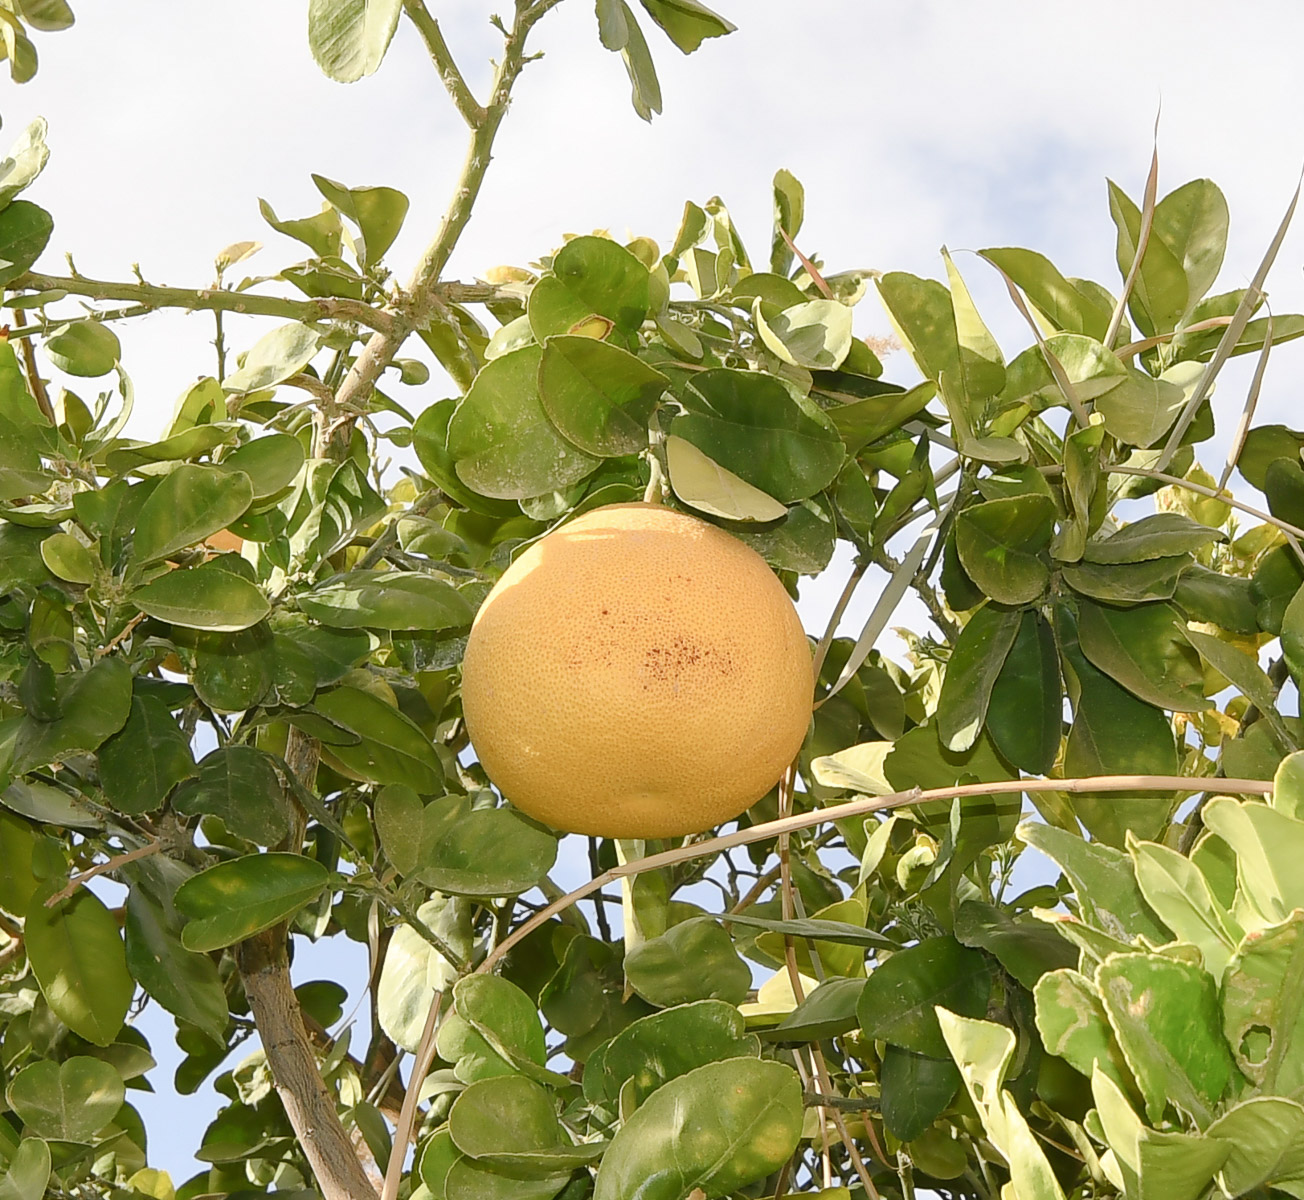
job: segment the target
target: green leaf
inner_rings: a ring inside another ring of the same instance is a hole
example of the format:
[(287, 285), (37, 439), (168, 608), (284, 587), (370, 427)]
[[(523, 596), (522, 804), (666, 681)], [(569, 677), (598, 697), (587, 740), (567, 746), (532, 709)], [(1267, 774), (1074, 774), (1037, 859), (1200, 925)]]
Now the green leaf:
[(1127, 604), (1174, 598), (1182, 572), (1191, 566), (1190, 555), (1174, 555), (1135, 563), (1112, 564), (1082, 563), (1066, 564), (1060, 569), (1064, 582), (1081, 594), (1107, 603)]
[(619, 50), (631, 83), (631, 102), (637, 114), (645, 121), (651, 121), (653, 115), (662, 112), (662, 100), (659, 83), (652, 58), (641, 29), (625, 0), (614, 0), (620, 13), (620, 23), (624, 31), (624, 39)]
[(430, 740), (414, 722), (379, 696), (352, 686), (342, 686), (316, 695), (314, 708), (330, 720), (357, 734), (360, 740), (357, 744), (331, 746), (330, 755), (359, 776), (376, 783), (405, 785), (427, 795), (443, 791), (443, 772)]
[(620, 946), (602, 942), (585, 934), (577, 934), (567, 943), (560, 966), (542, 989), (539, 1000), (541, 1010), (554, 1029), (566, 1036), (565, 1053), (576, 1061), (586, 1061), (594, 1050), (640, 1017), (647, 1015), (653, 1010), (636, 994), (625, 998)]
[(1281, 458), (1297, 462), (1304, 445), (1304, 436), (1285, 426), (1275, 424), (1256, 427), (1248, 431), (1237, 459), (1237, 468), (1246, 480), (1261, 491), (1265, 490), (1267, 469), (1274, 462)]
[(25, 943), (29, 962), (52, 1012), (78, 1035), (101, 1047), (114, 1041), (122, 1027), (135, 990), (127, 965), (117, 922), (102, 901), (86, 887), (79, 888), (70, 898), (48, 907), (45, 900), (55, 892), (53, 884), (37, 890), (28, 905), (25, 926)]
[(456, 1097), (449, 1114), (449, 1133), (456, 1147), (464, 1154), (493, 1169), (501, 1170), (520, 1178), (548, 1179), (581, 1166), (602, 1154), (603, 1143), (574, 1144), (569, 1141), (556, 1114), (552, 1097), (546, 1088), (520, 1075), (503, 1075), (475, 1081)]
[(1051, 627), (1039, 613), (1026, 609), (1021, 615), (1016, 635), (990, 691), (985, 718), (988, 735), (999, 753), (1015, 767), (1036, 775), (1048, 774), (1058, 754), (1062, 737), (1062, 695), (1058, 656)]
[(992, 979), (983, 954), (965, 947), (951, 937), (932, 937), (890, 956), (872, 971), (859, 1000), (857, 1016), (866, 1036), (937, 1058), (945, 1058), (948, 1052), (935, 1012), (937, 1005), (970, 1017), (986, 1014)]
[[(386, 954), (377, 991), (377, 1013), (382, 1029), (399, 1046), (414, 1053), (419, 1045), (431, 1003), (436, 992), (449, 988), (457, 978), (457, 970), (413, 925), (403, 924), (395, 929)], [(469, 905), (459, 898), (437, 896), (419, 906), (416, 917), (451, 949), (469, 958), (472, 938)], [(460, 1020), (454, 1013), (444, 1020), (455, 1024)]]
[(1226, 797), (1214, 797), (1205, 806), (1205, 826), (1235, 850), (1238, 861), (1237, 872), (1242, 894), (1269, 924), (1285, 920), (1293, 910), (1304, 907), (1304, 879), (1298, 869), (1299, 856), (1304, 854), (1304, 822), (1259, 802), (1239, 802)]
[(383, 791), (377, 805), (376, 821), (386, 853), (399, 871), (445, 893), (480, 896), (520, 894), (535, 885), (552, 866), (557, 850), (556, 837), (522, 820), (507, 808), (472, 808), (469, 797), (445, 796), (424, 805), (411, 788), (390, 786)]
[(543, 408), (557, 429), (580, 450), (598, 457), (638, 453), (648, 446), (648, 422), (669, 382), (665, 376), (620, 347), (588, 337), (559, 335), (547, 339), (539, 366), (538, 388)]
[(624, 1122), (606, 1151), (595, 1181), (594, 1200), (679, 1200), (697, 1187), (709, 1198), (724, 1196), (777, 1170), (796, 1149), (802, 1130), (801, 1086), (795, 1071), (779, 1062), (737, 1058), (700, 1067), (670, 1081), (655, 1092)]
[(48, 1146), (42, 1139), (35, 1137), (24, 1137), (11, 1157), (4, 1175), (0, 1177), (0, 1200), (40, 1200), (47, 1195), (46, 1189), (51, 1173), (51, 1158)]
[(294, 853), (264, 852), (218, 863), (185, 881), (175, 894), (176, 908), (189, 919), (180, 936), (184, 947), (192, 951), (205, 952), (226, 947), (289, 919), (319, 896), (329, 882), (329, 871), (317, 861)]
[[(576, 325), (593, 315), (609, 318), (620, 333), (634, 333), (648, 316), (650, 276), (647, 268), (631, 252), (610, 239), (594, 236), (580, 236), (566, 243), (552, 260), (552, 275), (543, 277), (530, 292), (527, 313), (536, 341), (541, 343), (553, 335), (570, 333)], [(636, 24), (626, 8), (632, 30)]]
[(920, 1054), (890, 1043), (883, 1054), (879, 1077), (882, 1116), (887, 1132), (904, 1141), (910, 1141), (924, 1133), (950, 1104), (962, 1082), (960, 1073), (951, 1059)]
[(342, 227), (338, 213), (329, 203), (324, 205), (322, 211), (308, 218), (283, 220), (278, 218), (275, 212), (267, 201), (259, 199), (259, 210), (264, 219), (273, 229), (306, 245), (320, 258), (337, 258), (340, 252)]
[(273, 496), (291, 483), (299, 473), (305, 460), (305, 451), (300, 441), (290, 434), (273, 434), (257, 438), (227, 453), (217, 465), (220, 470), (230, 473), (241, 473), (249, 477), (255, 501), (261, 501)]
[(714, 919), (702, 916), (673, 926), (662, 935), (642, 942), (629, 951), (625, 958), (625, 971), (630, 987), (651, 1004), (666, 1008), (697, 1000), (718, 999), (737, 1005), (744, 999), (751, 981), (750, 971), (738, 954), (730, 937)]
[(1088, 842), (1077, 833), (1038, 823), (1025, 822), (1016, 830), (1019, 839), (1052, 859), (1061, 869), (1073, 887), (1082, 920), (1123, 943), (1140, 936), (1157, 946), (1170, 940), (1169, 932), (1148, 907), (1136, 882), (1132, 863), (1124, 852), (1096, 842)]
[(1037, 983), (1034, 993), (1037, 1004), (1037, 1028), (1048, 1051), (1057, 1055), (1083, 1075), (1090, 1077), (1098, 1068), (1125, 1090), (1133, 1090), (1132, 1077), (1111, 1027), (1097, 985), (1074, 970), (1063, 968), (1046, 973)]
[(759, 1056), (759, 1044), (755, 1036), (746, 1033), (743, 1016), (734, 1005), (713, 998), (676, 1006), (639, 1019), (617, 1034), (604, 1048), (594, 1077), (600, 1075), (601, 1096), (615, 1102), (628, 1083), (633, 1100), (639, 1104), (669, 1080), (675, 1079), (700, 1066), (722, 1059)]
[(264, 335), (247, 351), (239, 368), (221, 382), (225, 392), (244, 394), (271, 388), (300, 373), (317, 353), (321, 343), (321, 335), (310, 327), (296, 322), (283, 325)]
[[(15, 141), (0, 164), (0, 209), (8, 206), (13, 199), (35, 181), (45, 167), (49, 154), (45, 139), (48, 128), (45, 118), (38, 117), (31, 121)], [(29, 23), (34, 23), (31, 14), (25, 11), (33, 1), (27, 0), (20, 7)], [(63, 4), (61, 0), (53, 0), (51, 9)], [(71, 25), (71, 12), (68, 16)]]
[(680, 50), (687, 54), (697, 49), (704, 40), (725, 35), (736, 30), (734, 25), (696, 0), (640, 0), (643, 7)]
[[(1189, 297), (1185, 273), (1182, 264), (1161, 238), (1151, 236), (1147, 241), (1139, 270), (1135, 279), (1128, 307), (1141, 332), (1147, 337), (1173, 331), (1186, 311)], [(1126, 277), (1136, 257), (1142, 220), (1142, 213), (1117, 185), (1109, 180), (1108, 185), (1111, 216), (1117, 228), (1116, 259), (1121, 274)]]
[[(359, 262), (365, 267), (377, 264), (393, 243), (401, 228), (409, 207), (408, 197), (396, 189), (380, 186), (350, 188), (316, 173), (311, 177), (318, 189), (331, 205), (359, 228), (359, 237), (354, 240)], [(397, 12), (398, 5), (389, 0), (366, 0), (370, 9), (392, 9)], [(383, 16), (388, 20), (388, 10)], [(379, 53), (384, 54), (383, 46)]]
[(1222, 1169), (1222, 1178), (1228, 1193), (1237, 1196), (1249, 1194), (1262, 1185), (1271, 1184), (1296, 1196), (1304, 1192), (1304, 1106), (1293, 1100), (1272, 1096), (1257, 1096), (1243, 1101), (1224, 1113), (1207, 1128), (1207, 1136), (1222, 1141), (1231, 1147)]
[(1206, 1124), (1231, 1078), (1232, 1062), (1221, 1032), (1221, 1017), (1214, 980), (1204, 971), (1189, 964), (1148, 954), (1119, 954), (1111, 957), (1097, 969), (1097, 982), (1107, 1014), (1123, 1052), (1143, 1094), (1149, 1120), (1157, 1124), (1170, 1101), (1200, 1125)]
[(715, 462), (690, 442), (673, 434), (666, 439), (666, 459), (671, 486), (677, 498), (690, 507), (710, 515), (741, 522), (768, 522), (782, 519), (789, 514), (786, 506)]
[(315, 620), (336, 628), (368, 627), (393, 630), (440, 630), (469, 625), (474, 615), (474, 610), (463, 594), (446, 581), (409, 571), (356, 571), (332, 578), (312, 591), (300, 594), (297, 599), (300, 609)]
[(850, 350), (852, 341), (852, 314), (850, 308), (834, 300), (816, 299), (778, 310), (758, 297), (752, 307), (753, 319), (763, 344), (784, 363), (812, 370), (833, 370), (840, 366)]
[(119, 362), (121, 355), (121, 344), (110, 326), (97, 321), (87, 320), (70, 323), (59, 327), (45, 341), (44, 350), (53, 365), (65, 373), (80, 377), (99, 377), (110, 373)]
[(793, 266), (794, 255), (783, 235), (795, 239), (804, 221), (804, 188), (792, 173), (781, 167), (774, 175), (772, 184), (773, 206), (773, 231), (771, 245), (770, 269), (773, 274), (786, 279)]
[(963, 510), (956, 519), (956, 546), (963, 568), (987, 596), (1001, 604), (1022, 605), (1038, 599), (1049, 581), (1049, 569), (1040, 557), (1051, 541), (1055, 511), (1053, 502), (1046, 496), (1030, 494), (982, 502)]
[(133, 695), (130, 713), (123, 727), (100, 746), (98, 754), (101, 786), (109, 803), (121, 813), (138, 815), (157, 810), (174, 786), (195, 774), (195, 761), (185, 734), (162, 701), (152, 696)]
[(89, 549), (73, 534), (61, 531), (51, 535), (42, 542), (40, 552), (43, 561), (53, 574), (66, 581), (85, 585), (94, 582), (99, 570), (99, 565)]
[(315, 60), (325, 74), (336, 81), (346, 83), (354, 82), (375, 72), (381, 64), (395, 31), (402, 8), (401, 0), (310, 0), (308, 18), (309, 45)]
[(1201, 952), (1205, 968), (1215, 980), (1221, 979), (1228, 961), (1243, 933), (1215, 897), (1204, 875), (1191, 860), (1164, 845), (1129, 838), (1128, 849), (1134, 864), (1138, 884), (1148, 904), (1179, 940), (1195, 945)]
[(229, 745), (213, 750), (199, 762), (195, 778), (178, 789), (173, 801), (174, 810), (184, 815), (208, 815), (220, 819), (230, 833), (265, 846), (273, 846), (288, 832), (290, 816), (279, 777), (269, 756), (251, 745)]
[(132, 673), (124, 660), (106, 656), (87, 669), (59, 677), (57, 688), (58, 719), (47, 722), (24, 717), (13, 740), (11, 768), (14, 774), (21, 775), (70, 755), (94, 751), (127, 722), (132, 700)]
[(964, 945), (989, 952), (1010, 975), (1030, 991), (1046, 972), (1077, 963), (1077, 954), (1053, 928), (1034, 918), (1024, 917), (1016, 919), (1005, 909), (979, 901), (962, 902), (956, 913), (954, 931), (956, 939)]
[(956, 328), (960, 370), (959, 382), (970, 406), (1001, 393), (1006, 381), (1004, 360), (998, 344), (978, 313), (967, 287), (947, 250), (943, 247), (942, 254), (946, 267)]
[(1199, 524), (1180, 513), (1165, 512), (1143, 518), (1127, 525), (1108, 538), (1088, 543), (1083, 556), (1085, 562), (1101, 564), (1134, 563), (1197, 551), (1217, 541), (1226, 541), (1226, 536), (1218, 530)]
[(1255, 932), (1240, 944), (1225, 970), (1222, 993), (1222, 1029), (1239, 1070), (1258, 1087), (1270, 1093), (1295, 1094), (1304, 1084), (1304, 1007), (1301, 986), (1304, 979), (1304, 915), (1296, 910), (1284, 921)]
[(938, 704), (937, 723), (943, 744), (948, 750), (963, 752), (971, 748), (983, 727), (990, 698), (999, 674), (1020, 630), (1023, 613), (987, 603), (973, 613), (956, 639), (946, 671)]
[(669, 432), (693, 444), (713, 461), (786, 505), (821, 491), (836, 478), (845, 456), (841, 440), (829, 419), (811, 404), (796, 402), (779, 381), (770, 376), (721, 368), (703, 372), (693, 378), (685, 402), (688, 412), (673, 419)]
[(1256, 660), (1235, 646), (1212, 635), (1188, 629), (1186, 635), (1205, 661), (1216, 671), (1220, 673), (1250, 701), (1254, 704), (1279, 733), (1286, 735), (1286, 730), (1276, 709), (1277, 688)]
[(1154, 211), (1152, 235), (1162, 241), (1182, 266), (1187, 282), (1188, 312), (1212, 287), (1222, 266), (1227, 240), (1229, 217), (1226, 201), (1220, 189), (1209, 179), (1197, 179), (1184, 184), (1160, 200)]
[(1078, 635), (1082, 652), (1091, 663), (1140, 698), (1156, 706), (1180, 712), (1198, 712), (1214, 707), (1203, 695), (1203, 673), (1199, 656), (1185, 636), (1185, 623), (1173, 607), (1159, 602), (1126, 608), (1114, 608), (1083, 601), (1078, 605)]
[(455, 1064), (457, 1078), (467, 1083), (488, 1077), (522, 1071), (528, 1075), (531, 1067), (542, 1068), (547, 1055), (543, 1029), (534, 1001), (508, 980), (496, 976), (472, 975), (461, 978), (454, 986), (455, 1010), (440, 1023), (436, 1045), (440, 1057)]
[(828, 566), (835, 548), (835, 523), (832, 515), (817, 496), (792, 506), (781, 520), (762, 528), (741, 524), (734, 527), (732, 533), (741, 541), (752, 547), (773, 569), (815, 576)]
[(98, 1132), (114, 1119), (123, 1104), (125, 1093), (122, 1079), (111, 1065), (96, 1058), (82, 1055), (66, 1059), (62, 1063), (46, 1060), (26, 1066), (11, 1079), (6, 1092), (8, 1102), (30, 1132), (42, 1138), (83, 1144), (92, 1142)]
[(925, 279), (903, 272), (888, 272), (876, 281), (878, 293), (898, 336), (924, 376), (935, 383), (940, 383), (942, 376), (957, 380), (963, 376), (953, 305), (947, 289), (937, 281)]
[[(927, 789), (947, 787), (963, 782), (992, 782), (1010, 778), (1011, 770), (998, 758), (988, 735), (981, 735), (970, 750), (962, 754), (944, 749), (934, 725), (930, 724), (913, 728), (897, 740), (883, 761), (884, 775), (893, 789), (902, 790), (915, 786)], [(968, 797), (959, 801), (960, 835), (954, 851), (962, 869), (983, 850), (1008, 839), (1017, 823), (1022, 799), (1016, 786), (1013, 791), (986, 796)], [(922, 824), (939, 835), (950, 826), (953, 801), (935, 800), (913, 806)]]
[(228, 1018), (227, 1000), (216, 965), (208, 955), (187, 950), (180, 941), (181, 920), (175, 909), (158, 904), (140, 886), (133, 886), (127, 898), (124, 924), (126, 960), (132, 975), (148, 994), (174, 1016), (202, 1030), (215, 1044), (224, 1045)]
[(828, 410), (826, 414), (837, 429), (849, 455), (858, 454), (865, 446), (898, 429), (907, 421), (919, 414), (936, 394), (937, 386), (930, 380), (903, 392), (891, 391), (846, 403)]
[(220, 632), (232, 632), (247, 629), (264, 619), (271, 611), (270, 603), (258, 586), (210, 561), (199, 566), (172, 570), (130, 593), (129, 600), (141, 611), (153, 617), (182, 627)]
[(1304, 819), (1304, 751), (1299, 751), (1284, 758), (1277, 769), (1274, 778), (1274, 789), (1269, 801), (1273, 808), (1286, 815), (1298, 819)]
[[(1104, 429), (1119, 442), (1138, 447), (1151, 446), (1171, 427), (1185, 404), (1187, 393), (1182, 384), (1190, 381), (1190, 364), (1183, 363), (1172, 369), (1172, 377), (1153, 378), (1130, 367), (1123, 381), (1095, 400), (1095, 409), (1102, 416)], [(1196, 365), (1196, 376), (1201, 371)]]
[(454, 460), (457, 474), (463, 483), (483, 495), (499, 498), (520, 499), (562, 489), (593, 472), (601, 461), (583, 452), (564, 439), (549, 421), (538, 392), (538, 375), (543, 352), (539, 346), (528, 346), (495, 359), (483, 368), (451, 417), (448, 427), (447, 448)]
[(190, 681), (200, 699), (217, 711), (238, 712), (247, 710), (264, 698), (272, 683), (275, 640), (267, 623), (261, 622), (245, 630), (226, 633), (210, 632), (195, 638), (195, 664)]
[(879, 932), (842, 920), (807, 918), (786, 920), (756, 916), (749, 913), (739, 914), (729, 913), (727, 923), (765, 930), (790, 937), (841, 945), (895, 949), (899, 945)]
[(1047, 258), (1034, 251), (1015, 248), (992, 248), (979, 251), (979, 255), (1000, 268), (1025, 294), (1030, 302), (1056, 329), (1069, 333), (1084, 334), (1098, 341), (1104, 337), (1111, 315), (1111, 308), (1101, 303), (1091, 291), (1076, 286), (1062, 275)]
[(217, 467), (183, 463), (164, 476), (140, 508), (133, 536), (133, 552), (137, 563), (144, 564), (166, 558), (226, 528), (246, 512), (255, 497), (250, 477), (238, 472), (229, 473)]
[[(1179, 768), (1178, 753), (1170, 720), (1162, 710), (1138, 698), (1091, 663), (1080, 650), (1074, 619), (1062, 605), (1057, 611), (1057, 628), (1061, 650), (1072, 676), (1069, 682), (1074, 715), (1064, 753), (1063, 767), (1067, 777), (1107, 775), (1173, 775)], [(1171, 793), (1094, 794), (1081, 792), (1074, 797), (1073, 810), (1094, 838), (1121, 848), (1129, 829), (1142, 839), (1153, 839), (1165, 823), (1176, 800)]]
[(0, 211), (0, 286), (6, 285), (31, 269), (47, 245), (53, 230), (53, 220), (47, 211), (35, 204), (22, 200), (14, 200)]

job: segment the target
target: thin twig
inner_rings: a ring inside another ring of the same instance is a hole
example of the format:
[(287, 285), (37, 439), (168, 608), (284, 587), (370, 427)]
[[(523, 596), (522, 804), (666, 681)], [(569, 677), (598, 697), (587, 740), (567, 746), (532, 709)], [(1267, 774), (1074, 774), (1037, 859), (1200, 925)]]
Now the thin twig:
[(1286, 211), (1266, 252), (1204, 372), (1173, 427), (1156, 464), (1156, 469), (1164, 470), (1171, 461), (1201, 405), (1209, 394), (1220, 370), (1232, 353), (1248, 323), (1252, 312), (1263, 295), (1263, 285), (1291, 222), (1300, 194), (1301, 187), (1298, 183)]
[(1040, 328), (1011, 277), (1001, 268), (991, 263), (1003, 278), (1012, 301), (1031, 329), (1045, 361), (1079, 426), (1086, 428), (1089, 423), (1089, 416), (1063, 366), (1050, 348)]
[[(44, 381), (41, 377), (35, 355), (35, 351), (31, 338), (21, 338), (20, 343), (22, 356), (29, 389), (41, 412), (52, 423), (55, 419), (55, 414)], [(26, 312), (21, 308), (14, 308), (13, 313), (14, 324), (20, 329), (27, 325)]]
[(1268, 524), (1280, 529), (1304, 566), (1304, 550), (1299, 539), (1304, 538), (1304, 529), (1283, 520), (1239, 500), (1230, 494), (1158, 470), (1120, 465), (1102, 467), (1107, 473), (1137, 476), (1156, 479), (1172, 486), (1184, 488), (1215, 499), (1258, 518)]
[(1217, 779), (1171, 775), (1110, 775), (1064, 779), (1024, 778), (929, 789), (914, 788), (877, 797), (866, 797), (763, 823), (703, 841), (653, 854), (615, 866), (544, 906), (485, 957), (473, 973), (488, 973), (522, 940), (548, 920), (611, 883), (622, 878), (708, 856), (736, 847), (763, 841), (820, 824), (935, 800), (994, 795), (1012, 792), (1050, 792), (1081, 793), (1161, 790), (1188, 792), (1207, 791), (1211, 786), (1221, 793), (1271, 795), (1274, 786), (1271, 780)]
[(160, 839), (135, 849), (115, 856), (102, 863), (98, 864), (79, 874), (72, 876), (65, 886), (45, 900), (45, 907), (52, 907), (71, 897), (79, 888), (98, 876), (114, 871), (126, 865), (157, 853), (164, 849), (167, 843)]
[(146, 619), (147, 613), (138, 613), (109, 642), (95, 651), (95, 658), (100, 659), (112, 652), (128, 638), (140, 623)]
[(427, 8), (423, 0), (403, 0), (403, 9), (420, 34), (443, 83), (456, 109), (470, 128), (476, 129), (485, 117), (485, 110), (475, 99), (451, 53), (437, 21)]
[(1140, 272), (1152, 231), (1156, 203), (1159, 162), (1157, 144), (1159, 118), (1157, 113), (1155, 125), (1152, 160), (1145, 188), (1141, 220), (1135, 252), (1121, 293), (1111, 316), (1103, 342), (1107, 349), (1112, 349), (1130, 297)]
[(834, 300), (835, 296), (827, 282), (811, 261), (798, 248), (793, 239), (786, 230), (780, 227), (779, 232), (789, 248), (798, 259), (816, 287), (827, 299)]
[(1114, 351), (1116, 357), (1122, 361), (1144, 351), (1169, 342), (1176, 337), (1220, 327), (1225, 327), (1231, 323), (1232, 318), (1227, 316), (1211, 317), (1180, 329), (1132, 342)]
[(380, 1200), (395, 1200), (401, 1182), (403, 1165), (413, 1136), (420, 1089), (435, 1057), (435, 1043), (445, 992), (439, 991), (435, 995), (428, 1011), (426, 1020), (414, 1059), (397, 1125), (387, 1166)]
[(1229, 449), (1225, 465), (1218, 484), (1220, 490), (1225, 487), (1243, 448), (1257, 404), (1272, 344), (1273, 326), (1273, 319), (1270, 311), (1266, 323), (1264, 341), (1234, 438)]
[(827, 622), (826, 628), (815, 648), (813, 660), (813, 674), (818, 678), (837, 628), (859, 583), (868, 569), (869, 561), (861, 560), (855, 564)]

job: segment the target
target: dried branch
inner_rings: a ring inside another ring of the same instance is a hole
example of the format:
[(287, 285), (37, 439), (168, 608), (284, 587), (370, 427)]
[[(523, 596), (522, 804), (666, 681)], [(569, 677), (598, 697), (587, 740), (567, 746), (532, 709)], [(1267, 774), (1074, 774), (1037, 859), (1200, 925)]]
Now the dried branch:
[(98, 876), (115, 871), (121, 867), (157, 853), (166, 848), (168, 844), (162, 840), (156, 840), (138, 848), (112, 857), (107, 860), (71, 877), (68, 883), (60, 890), (45, 900), (45, 907), (52, 907), (69, 898), (82, 886)]

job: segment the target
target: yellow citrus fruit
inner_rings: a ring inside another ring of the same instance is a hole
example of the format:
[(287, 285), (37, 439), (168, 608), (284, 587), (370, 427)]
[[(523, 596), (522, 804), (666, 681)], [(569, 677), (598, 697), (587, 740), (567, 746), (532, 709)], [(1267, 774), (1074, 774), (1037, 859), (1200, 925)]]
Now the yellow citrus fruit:
[(770, 789), (799, 750), (810, 718), (814, 682), (809, 644), (789, 596), (759, 554), (717, 527), (657, 504), (610, 505), (579, 516), (524, 551), (490, 592), (472, 626), (463, 664), (463, 704), (468, 733), (482, 766), (504, 795), (525, 813), (558, 830), (622, 838), (675, 837), (706, 830), (737, 816)]

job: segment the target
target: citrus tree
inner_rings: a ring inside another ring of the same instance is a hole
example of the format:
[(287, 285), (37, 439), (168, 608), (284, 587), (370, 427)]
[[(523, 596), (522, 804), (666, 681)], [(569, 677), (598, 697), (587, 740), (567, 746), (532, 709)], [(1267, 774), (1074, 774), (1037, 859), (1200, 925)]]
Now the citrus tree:
[[(1220, 191), (1206, 179), (1136, 201), (1110, 186), (1119, 278), (1071, 279), (1033, 249), (988, 248), (967, 269), (1000, 272), (1028, 326), (1028, 346), (1008, 356), (983, 323), (954, 260), (943, 250), (938, 279), (837, 269), (800, 252), (804, 190), (785, 170), (774, 176), (774, 227), (753, 258), (720, 199), (688, 204), (657, 240), (583, 236), (470, 282), (445, 277), (538, 24), (559, 0), (515, 0), (489, 93), (472, 94), (425, 0), (310, 0), (308, 37), (326, 74), (346, 82), (377, 70), (400, 19), (415, 25), (470, 139), (447, 214), (405, 283), (385, 259), (409, 207), (399, 191), (316, 178), (323, 208), (292, 220), (262, 207), (288, 263), (271, 277), (235, 279), (246, 244), (223, 252), (216, 285), (189, 289), (36, 271), (54, 219), (29, 198), (47, 154), (38, 121), (0, 163), (0, 285), (12, 317), (0, 359), (0, 1198), (281, 1194), (450, 1200), (654, 1200), (798, 1192), (982, 1198), (1304, 1196), (1304, 734), (1291, 697), (1304, 667), (1304, 432), (1252, 420), (1270, 348), (1304, 333), (1304, 318), (1263, 310), (1272, 246), (1246, 288), (1216, 294), (1229, 217)], [(513, 560), (576, 515), (631, 501), (661, 504), (714, 524), (758, 553), (788, 590), (825, 571), (839, 541), (856, 555), (829, 628), (811, 639), (816, 691), (806, 742), (771, 792), (726, 826), (661, 841), (573, 836), (588, 877), (556, 869), (563, 831), (524, 817), (478, 766), (461, 711), (462, 656), (477, 608)], [(124, 437), (133, 390), (115, 327), (163, 307), (212, 313), (218, 353), (152, 441)], [(209, 1167), (185, 1182), (151, 1166), (144, 1124), (126, 1096), (155, 1066), (133, 1018), (148, 1004), (174, 1016), (182, 1093), (213, 1076), (222, 1102), (195, 1153)], [(639, 115), (661, 107), (645, 29), (689, 52), (733, 27), (694, 0), (598, 0), (599, 39), (626, 62)], [(0, 32), (16, 81), (37, 69), (31, 33), (72, 24), (65, 0), (3, 0)], [(296, 940), (347, 939), (366, 947), (368, 971), (349, 981), (290, 979), (290, 953)], [(924, 382), (893, 384), (852, 325), (859, 302), (883, 305)], [(874, 648), (910, 591), (932, 616), (898, 660)], [(1211, 402), (1220, 368), (1242, 353), (1260, 356), (1247, 404)], [(267, 320), (252, 346), (226, 348), (223, 313)], [(1236, 429), (1226, 463), (1197, 461), (1217, 422)], [(1039, 885), (1013, 894), (1015, 864), (1037, 857)], [(41, 377), (49, 367), (86, 383), (90, 401)], [(864, 614), (859, 639), (833, 636), (850, 612)], [(345, 1001), (363, 998), (368, 1019), (344, 1022)]]

